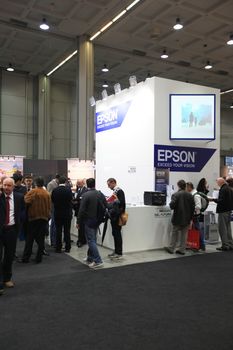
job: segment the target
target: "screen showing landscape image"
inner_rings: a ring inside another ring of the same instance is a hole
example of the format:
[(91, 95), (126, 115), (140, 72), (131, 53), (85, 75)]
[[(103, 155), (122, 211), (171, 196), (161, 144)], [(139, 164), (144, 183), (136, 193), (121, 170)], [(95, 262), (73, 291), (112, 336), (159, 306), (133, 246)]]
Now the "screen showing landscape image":
[(204, 95), (196, 94), (187, 94), (177, 95), (173, 94), (175, 95), (170, 95), (170, 139), (184, 139), (196, 140), (200, 139), (207, 140), (215, 139), (215, 95), (213, 94)]

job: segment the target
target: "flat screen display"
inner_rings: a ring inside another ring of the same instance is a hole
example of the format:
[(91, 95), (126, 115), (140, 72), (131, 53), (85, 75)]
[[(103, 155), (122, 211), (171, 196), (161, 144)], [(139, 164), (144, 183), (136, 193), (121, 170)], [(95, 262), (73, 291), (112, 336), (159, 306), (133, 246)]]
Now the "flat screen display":
[(233, 166), (233, 157), (229, 156), (225, 156), (225, 165), (228, 166)]
[(175, 140), (215, 140), (215, 99), (216, 101), (215, 94), (170, 94), (170, 139)]

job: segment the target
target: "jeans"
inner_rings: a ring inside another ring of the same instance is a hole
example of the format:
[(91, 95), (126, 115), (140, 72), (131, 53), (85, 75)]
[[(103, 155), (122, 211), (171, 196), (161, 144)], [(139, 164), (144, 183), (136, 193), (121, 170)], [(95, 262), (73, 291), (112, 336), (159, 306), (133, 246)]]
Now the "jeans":
[(204, 224), (203, 222), (199, 222), (199, 219), (196, 215), (193, 219), (193, 224), (195, 229), (199, 231), (200, 235), (200, 247), (201, 249), (205, 248), (205, 244), (204, 229)]
[(97, 230), (96, 228), (92, 228), (85, 224), (85, 230), (86, 240), (89, 248), (88, 251), (88, 257), (87, 257), (89, 262), (102, 263), (102, 260), (99, 254), (96, 241)]
[(56, 246), (56, 229), (54, 215), (54, 208), (52, 207), (51, 219), (50, 226), (50, 242), (51, 246)]

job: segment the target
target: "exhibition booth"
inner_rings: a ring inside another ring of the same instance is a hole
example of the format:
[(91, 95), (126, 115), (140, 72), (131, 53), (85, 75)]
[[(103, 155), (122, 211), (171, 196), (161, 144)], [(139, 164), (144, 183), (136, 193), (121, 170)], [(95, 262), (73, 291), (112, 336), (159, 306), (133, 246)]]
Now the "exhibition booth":
[[(214, 187), (216, 179), (219, 175), (220, 161), (219, 151), (220, 147), (219, 121), (220, 117), (220, 90), (198, 85), (160, 78), (152, 77), (134, 86), (107, 97), (96, 103), (96, 182), (97, 186), (107, 197), (111, 193), (106, 184), (108, 178), (113, 177), (117, 179), (118, 184), (125, 192), (129, 217), (127, 225), (123, 229), (123, 238), (124, 252), (130, 252), (151, 249), (161, 248), (169, 242), (171, 212), (167, 206), (160, 207), (144, 205), (144, 191), (166, 191), (168, 205), (172, 193), (177, 189), (177, 181), (181, 179), (193, 182), (195, 187), (202, 177), (206, 178), (210, 186), (210, 194)], [(109, 248), (113, 248), (113, 241), (109, 227), (103, 244)]]

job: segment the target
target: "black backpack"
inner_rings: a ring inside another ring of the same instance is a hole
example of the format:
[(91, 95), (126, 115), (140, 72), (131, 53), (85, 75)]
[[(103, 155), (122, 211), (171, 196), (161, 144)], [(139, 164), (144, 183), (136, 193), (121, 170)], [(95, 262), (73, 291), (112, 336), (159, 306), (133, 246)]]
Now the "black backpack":
[(105, 198), (103, 194), (99, 191), (99, 193), (97, 197), (97, 225), (99, 226), (100, 224), (105, 222), (107, 218), (107, 209), (104, 203), (104, 198)]

